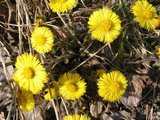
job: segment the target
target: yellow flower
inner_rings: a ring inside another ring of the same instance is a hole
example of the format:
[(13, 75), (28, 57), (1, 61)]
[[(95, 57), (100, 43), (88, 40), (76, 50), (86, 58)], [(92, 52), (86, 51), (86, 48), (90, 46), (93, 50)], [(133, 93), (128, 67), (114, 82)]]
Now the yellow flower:
[(156, 52), (157, 55), (160, 56), (160, 47), (159, 47)]
[(44, 96), (45, 100), (50, 101), (50, 100), (55, 98), (57, 96), (56, 93), (55, 88), (51, 87), (53, 88), (48, 88), (45, 90), (46, 94)]
[(42, 26), (44, 22), (42, 18), (40, 18), (36, 20), (36, 23), (34, 27), (35, 28)]
[(50, 7), (53, 12), (61, 13), (68, 12), (68, 11), (74, 9), (72, 8), (76, 7), (77, 3), (78, 5), (78, 0), (50, 0), (50, 4), (49, 2)]
[(86, 84), (85, 82), (79, 74), (75, 73), (66, 73), (62, 75), (59, 79), (59, 94), (65, 98), (65, 99), (70, 100), (74, 100), (78, 99), (85, 94), (86, 90)]
[(38, 59), (31, 54), (26, 53), (24, 54), (23, 54), (17, 57), (15, 65), (16, 67), (16, 71), (13, 76), (14, 81), (17, 83), (22, 90), (30, 91), (35, 94), (39, 93), (42, 89), (44, 87), (44, 83), (48, 81), (48, 76), (46, 72), (44, 67), (43, 67)]
[(155, 7), (146, 0), (138, 0), (138, 2), (137, 0), (132, 8), (132, 13), (133, 13), (135, 17), (134, 20), (138, 22), (140, 25), (140, 26), (149, 30), (152, 30), (156, 28), (157, 26), (158, 28), (158, 15), (157, 15)]
[(63, 118), (63, 120), (91, 120), (91, 118), (84, 115), (80, 115), (77, 114), (73, 115), (68, 115)]
[(158, 27), (160, 27), (160, 16), (158, 16)]
[(45, 27), (35, 27), (35, 28), (32, 34), (31, 39), (31, 43), (33, 48), (39, 53), (46, 53), (51, 51), (53, 47), (54, 37), (53, 33), (52, 32), (49, 28)]
[(121, 72), (117, 71), (113, 71), (109, 73), (105, 73), (99, 78), (98, 85), (98, 93), (102, 98), (103, 96), (103, 99), (108, 101), (110, 102), (114, 102), (119, 99), (120, 99), (120, 98), (124, 93), (127, 87), (127, 81), (125, 77)]
[(34, 108), (35, 104), (35, 99), (34, 101), (33, 94), (31, 92), (27, 91), (19, 91), (17, 97), (18, 102), (18, 106), (21, 110), (26, 111), (30, 111)]
[(120, 33), (121, 29), (121, 20), (120, 20), (118, 15), (117, 15), (111, 10), (106, 8), (102, 8), (104, 9), (101, 9), (92, 13), (90, 17), (88, 22), (89, 28), (91, 35), (93, 38), (98, 40), (102, 42), (109, 43), (113, 41), (117, 38)]
[(99, 77), (103, 75), (103, 73), (105, 73), (107, 72), (103, 69), (98, 69), (96, 72), (96, 76)]

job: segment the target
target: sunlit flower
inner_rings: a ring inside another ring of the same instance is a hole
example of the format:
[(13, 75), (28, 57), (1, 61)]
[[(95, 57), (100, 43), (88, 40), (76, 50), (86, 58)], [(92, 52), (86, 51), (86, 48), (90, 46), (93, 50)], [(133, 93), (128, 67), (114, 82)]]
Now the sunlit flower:
[(102, 8), (104, 9), (101, 9), (92, 13), (90, 17), (88, 22), (89, 28), (91, 35), (93, 38), (98, 40), (102, 42), (109, 43), (113, 41), (117, 38), (120, 33), (121, 29), (121, 20), (120, 20), (118, 15), (117, 15), (111, 10), (106, 8)]
[(103, 73), (105, 73), (107, 72), (103, 69), (98, 69), (96, 72), (96, 76), (99, 77), (103, 75)]
[(73, 115), (68, 115), (63, 118), (63, 120), (91, 120), (91, 118), (84, 115), (80, 115), (77, 114)]
[(53, 33), (52, 32), (49, 28), (45, 27), (35, 27), (35, 28), (32, 34), (31, 39), (31, 44), (34, 49), (39, 53), (46, 53), (51, 51), (53, 47), (54, 37)]
[(34, 109), (35, 105), (35, 101), (33, 97), (33, 94), (31, 92), (27, 91), (19, 91), (17, 95), (18, 106), (21, 110), (26, 111), (32, 111), (30, 110)]
[(42, 26), (44, 22), (42, 18), (40, 18), (36, 20), (36, 23), (34, 27), (35, 28)]
[(26, 53), (24, 54), (23, 54), (17, 57), (15, 65), (16, 67), (16, 71), (13, 76), (14, 81), (16, 82), (19, 87), (23, 90), (30, 91), (35, 94), (39, 93), (42, 89), (44, 86), (44, 82), (45, 84), (48, 80), (48, 77), (44, 67), (42, 65), (38, 59), (31, 54)]
[(62, 75), (59, 79), (59, 94), (65, 98), (65, 99), (70, 100), (74, 100), (78, 99), (85, 94), (86, 90), (86, 84), (85, 82), (79, 74), (75, 73), (66, 73)]
[(127, 82), (126, 78), (121, 72), (117, 71), (111, 71), (113, 72), (105, 73), (99, 78), (98, 85), (98, 93), (102, 98), (103, 96), (103, 99), (108, 101), (110, 102), (114, 102), (119, 99), (120, 99), (122, 95), (123, 95), (126, 90), (127, 86)]
[(51, 87), (53, 88), (47, 88), (45, 91), (45, 95), (44, 96), (45, 100), (50, 101), (50, 100), (55, 98), (57, 96), (56, 93), (58, 91), (55, 91), (55, 88)]
[(158, 18), (158, 27), (160, 27), (160, 15)]
[(137, 0), (133, 6), (132, 9), (132, 13), (133, 13), (135, 17), (134, 20), (138, 22), (140, 25), (140, 26), (149, 30), (152, 30), (156, 28), (157, 26), (158, 28), (158, 15), (157, 15), (155, 7), (146, 0)]
[(158, 48), (157, 49), (156, 53), (159, 57), (160, 55), (160, 47)]
[(71, 10), (75, 7), (77, 6), (78, 2), (78, 0), (50, 0), (50, 4), (49, 2), (50, 7), (53, 12), (62, 13), (67, 12)]

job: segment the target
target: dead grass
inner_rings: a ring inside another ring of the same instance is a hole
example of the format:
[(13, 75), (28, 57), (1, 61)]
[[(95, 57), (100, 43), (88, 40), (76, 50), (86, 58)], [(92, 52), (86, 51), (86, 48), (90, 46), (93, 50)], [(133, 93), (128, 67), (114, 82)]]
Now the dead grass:
[[(57, 119), (62, 120), (63, 116), (67, 114), (80, 113), (88, 115), (94, 120), (129, 120), (133, 119), (140, 120), (160, 120), (160, 111), (159, 113), (160, 105), (160, 86), (159, 82), (160, 78), (160, 58), (155, 53), (157, 47), (160, 46), (160, 33), (159, 29), (149, 32), (139, 27), (138, 24), (133, 21), (133, 16), (130, 11), (130, 7), (133, 3), (133, 1), (123, 0), (111, 0), (109, 3), (108, 0), (80, 0), (78, 5), (72, 12), (65, 14), (56, 14), (51, 12), (48, 0), (41, 1), (35, 0), (5, 0), (0, 2), (0, 120), (52, 120)], [(69, 101), (65, 100), (60, 97), (51, 102), (47, 102), (43, 99), (42, 94), (38, 95), (35, 95), (36, 102), (36, 106), (32, 112), (24, 112), (18, 109), (15, 92), (16, 92), (17, 87), (11, 78), (14, 71), (14, 65), (16, 57), (25, 52), (29, 52), (38, 55), (48, 72), (50, 77), (50, 81), (47, 86), (54, 82), (62, 73), (69, 71), (76, 71), (84, 77), (87, 83), (87, 93), (80, 100), (74, 101)], [(104, 44), (96, 41), (92, 41), (88, 31), (87, 24), (88, 18), (91, 13), (97, 9), (98, 9), (104, 6), (111, 8), (121, 17), (123, 29), (121, 34), (117, 40), (110, 44)], [(96, 86), (97, 79), (94, 75), (96, 70), (102, 68), (108, 71), (117, 69), (124, 73), (127, 76), (129, 83), (128, 89), (122, 99), (115, 103), (109, 103), (103, 100), (97, 95)], [(50, 53), (42, 55), (37, 54), (32, 48), (30, 42), (30, 37), (37, 18), (44, 18), (44, 25), (49, 27), (55, 34), (56, 38), (54, 48)], [(155, 0), (150, 0), (160, 13), (159, 2)]]

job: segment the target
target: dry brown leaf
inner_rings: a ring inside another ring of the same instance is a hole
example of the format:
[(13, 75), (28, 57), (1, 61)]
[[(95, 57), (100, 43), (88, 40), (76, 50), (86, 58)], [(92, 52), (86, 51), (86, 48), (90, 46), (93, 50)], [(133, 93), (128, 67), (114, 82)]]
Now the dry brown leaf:
[(115, 120), (108, 115), (109, 114), (104, 113), (101, 115), (101, 120)]
[(3, 112), (1, 112), (0, 115), (0, 120), (5, 120), (5, 117)]
[(29, 120), (44, 120), (44, 114), (41, 114), (45, 111), (39, 108), (35, 108), (33, 111), (27, 112), (22, 112), (24, 118), (22, 118), (22, 117), (21, 115), (20, 120), (22, 119), (23, 120), (24, 119)]
[(124, 110), (120, 111), (119, 111), (118, 115), (119, 113), (119, 117), (120, 115), (122, 119), (128, 120), (132, 119), (131, 113), (128, 112)]
[(12, 100), (10, 100), (12, 96), (11, 93), (10, 89), (8, 89), (10, 88), (6, 86), (4, 87), (0, 87), (0, 109), (3, 105), (3, 107), (7, 105), (8, 104), (10, 104), (8, 103)]
[(0, 84), (3, 84), (2, 82), (7, 82), (7, 80), (11, 80), (14, 70), (13, 65), (11, 65), (11, 60), (10, 55), (6, 48), (4, 46), (2, 42), (0, 42), (0, 71), (1, 75), (5, 75), (4, 76), (3, 78), (2, 76), (0, 77), (4, 79), (0, 79), (0, 83), (1, 82)]
[(138, 105), (142, 97), (142, 91), (144, 87), (143, 80), (142, 82), (141, 76), (136, 75), (132, 76), (131, 86), (130, 84), (128, 87), (129, 88), (130, 88), (121, 99), (120, 101), (126, 106), (130, 107), (134, 107)]
[(103, 107), (102, 103), (98, 101), (99, 102), (92, 103), (90, 106), (90, 111), (91, 115), (97, 118), (98, 116), (102, 111), (102, 107)]

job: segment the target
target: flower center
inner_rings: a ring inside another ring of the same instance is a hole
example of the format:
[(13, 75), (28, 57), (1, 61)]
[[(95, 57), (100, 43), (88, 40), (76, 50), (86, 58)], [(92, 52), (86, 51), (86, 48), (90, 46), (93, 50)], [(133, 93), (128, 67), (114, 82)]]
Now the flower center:
[(142, 14), (145, 20), (146, 19), (151, 19), (153, 15), (153, 13), (152, 12), (144, 11)]
[(114, 82), (110, 84), (109, 89), (112, 91), (117, 93), (118, 92), (121, 90), (121, 85), (119, 83), (115, 82)]
[(44, 45), (46, 41), (46, 37), (42, 36), (39, 36), (37, 40), (37, 45), (43, 46)]
[(24, 71), (24, 76), (28, 79), (30, 79), (34, 77), (35, 75), (35, 73), (33, 69), (29, 67), (30, 68), (25, 68)]
[(68, 91), (71, 92), (75, 92), (76, 90), (76, 86), (73, 84), (68, 84), (67, 87)]
[(99, 25), (99, 27), (103, 29), (104, 31), (108, 31), (112, 28), (113, 24), (111, 20), (103, 20)]

